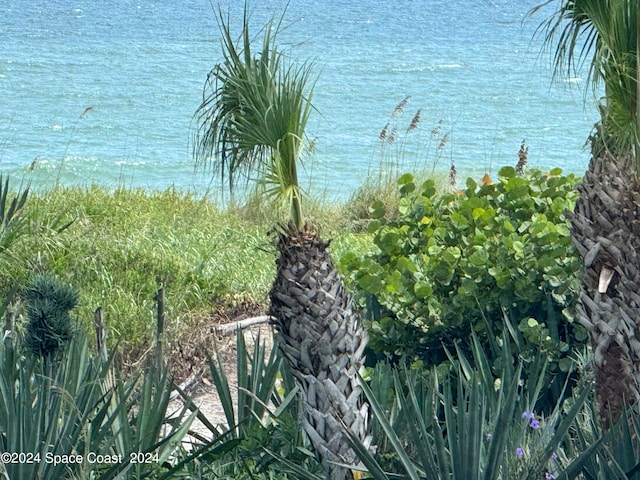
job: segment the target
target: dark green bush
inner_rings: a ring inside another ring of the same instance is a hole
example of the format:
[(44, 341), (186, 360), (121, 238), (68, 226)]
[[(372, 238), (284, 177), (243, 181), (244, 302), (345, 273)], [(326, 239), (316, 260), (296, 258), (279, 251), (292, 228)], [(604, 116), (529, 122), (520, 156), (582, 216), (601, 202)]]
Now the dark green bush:
[(24, 293), (26, 308), (26, 314), (28, 321), (25, 338), (25, 343), (27, 350), (36, 355), (54, 358), (56, 354), (65, 349), (72, 337), (75, 323), (70, 316), (70, 312), (78, 303), (79, 293), (75, 288), (63, 282), (54, 275), (46, 273), (35, 276), (30, 285), (26, 288)]
[(385, 220), (385, 206), (380, 202), (372, 203), (369, 230), (379, 251), (362, 259), (350, 253), (341, 259), (370, 321), (370, 345), (373, 350), (391, 357), (407, 356), (418, 357), (425, 363), (436, 364), (446, 359), (445, 347), (468, 337), (472, 328), (486, 341), (495, 341), (494, 334), (503, 330), (505, 317), (516, 321), (524, 342), (516, 351), (534, 347), (552, 353), (559, 369), (566, 371), (572, 366), (568, 355), (573, 348), (585, 344), (587, 333), (573, 322), (573, 308), (579, 283), (580, 261), (572, 246), (566, 212), (572, 209), (577, 197), (574, 175), (563, 175), (560, 168), (545, 173), (535, 169), (521, 178), (511, 166), (500, 169), (497, 183), (486, 181), (479, 185), (469, 178), (466, 190), (438, 196), (432, 179), (417, 187), (408, 173), (398, 180), (401, 195), (396, 220)]

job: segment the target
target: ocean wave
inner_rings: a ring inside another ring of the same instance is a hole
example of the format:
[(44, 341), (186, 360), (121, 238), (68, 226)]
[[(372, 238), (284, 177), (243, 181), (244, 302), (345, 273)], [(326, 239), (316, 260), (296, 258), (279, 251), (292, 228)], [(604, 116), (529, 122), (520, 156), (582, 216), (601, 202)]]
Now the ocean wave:
[(437, 64), (433, 66), (434, 69), (443, 68), (461, 68), (465, 65), (461, 64), (455, 63), (445, 63), (443, 64)]
[(463, 68), (465, 64), (457, 63), (440, 63), (436, 64), (430, 63), (424, 63), (426, 64), (412, 65), (405, 65), (391, 68), (390, 70), (394, 72), (401, 72), (408, 73), (412, 72), (433, 71), (443, 69), (450, 69)]
[(146, 165), (146, 161), (141, 161), (121, 160), (117, 160), (113, 162), (115, 163), (113, 164), (120, 166), (128, 165), (133, 166), (139, 166)]
[[(364, 172), (379, 161), (371, 147), (387, 116), (400, 99), (393, 92), (413, 95), (411, 109), (424, 107), (424, 118), (445, 118), (455, 125), (455, 139), (446, 144), (461, 173), (465, 159), (470, 167), (484, 152), (497, 158), (512, 158), (522, 139), (520, 129), (507, 129), (515, 117), (534, 142), (536, 133), (546, 141), (540, 156), (547, 166), (564, 161), (566, 151), (588, 163), (588, 155), (580, 154), (584, 137), (570, 132), (591, 131), (592, 112), (585, 113), (582, 95), (571, 95), (555, 85), (550, 89), (550, 73), (532, 69), (530, 58), (539, 48), (529, 40), (535, 26), (519, 20), (529, 7), (513, 0), (433, 1), (424, 9), (421, 2), (403, 2), (404, 9), (393, 2), (293, 1), (281, 39), (292, 60), (316, 63), (319, 77), (311, 122), (318, 127), (307, 132), (320, 139), (314, 161), (346, 167), (334, 174), (326, 167), (330, 191), (347, 175), (348, 167)], [(0, 162), (26, 169), (36, 156), (35, 174), (46, 180), (52, 173), (66, 183), (87, 178), (108, 182), (125, 174), (133, 185), (192, 184), (194, 170), (188, 146), (196, 124), (189, 121), (200, 102), (206, 75), (221, 58), (215, 18), (208, 2), (187, 0), (188, 8), (175, 8), (175, 2), (154, 2), (154, 8), (144, 1), (74, 2), (51, 0), (45, 3), (55, 7), (29, 10), (0, 8), (0, 31), (10, 34), (0, 65), (0, 96), (5, 100), (0, 111), (5, 127), (0, 135)], [(274, 2), (255, 2), (257, 22), (272, 15)], [(586, 73), (579, 71), (563, 85), (579, 90), (586, 81)], [(226, 0), (235, 28), (243, 13), (236, 1)], [(46, 85), (51, 95), (33, 95), (32, 85)], [(78, 122), (82, 109), (91, 105), (100, 109)], [(198, 174), (206, 188), (208, 176)], [(499, 137), (492, 146), (494, 130)], [(157, 167), (166, 163), (174, 168)]]

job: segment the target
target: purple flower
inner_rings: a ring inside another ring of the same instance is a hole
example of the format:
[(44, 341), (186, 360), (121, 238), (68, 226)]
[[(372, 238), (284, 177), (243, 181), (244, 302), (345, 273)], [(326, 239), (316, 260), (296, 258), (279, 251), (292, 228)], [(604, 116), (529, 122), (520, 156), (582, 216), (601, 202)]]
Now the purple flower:
[(518, 458), (522, 458), (524, 454), (523, 448), (519, 447), (516, 449), (516, 453), (518, 457)]
[(531, 412), (524, 411), (521, 416), (522, 419), (532, 419), (534, 418), (534, 414)]
[(545, 475), (545, 480), (551, 480), (555, 479), (555, 477), (552, 473), (546, 472)]
[(530, 423), (530, 427), (534, 429), (538, 429), (540, 426), (538, 420), (533, 419)]
[(486, 436), (486, 438), (488, 441), (492, 439), (493, 437), (494, 436), (490, 433), (489, 432)]
[(558, 455), (554, 452), (553, 451), (551, 458), (555, 460), (558, 458)]

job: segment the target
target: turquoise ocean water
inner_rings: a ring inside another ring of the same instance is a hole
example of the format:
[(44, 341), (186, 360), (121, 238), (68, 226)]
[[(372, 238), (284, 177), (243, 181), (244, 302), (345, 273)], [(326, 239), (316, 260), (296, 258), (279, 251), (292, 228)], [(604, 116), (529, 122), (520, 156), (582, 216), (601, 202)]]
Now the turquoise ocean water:
[[(529, 164), (543, 168), (555, 167), (581, 174), (587, 166), (588, 154), (583, 145), (598, 115), (592, 94), (584, 95), (584, 75), (576, 73), (552, 86), (550, 56), (542, 51), (542, 39), (532, 39), (536, 27), (546, 16), (545, 12), (529, 19), (526, 14), (539, 0), (400, 0), (388, 2), (332, 0), (290, 0), (280, 41), (296, 58), (313, 60), (318, 79), (314, 95), (315, 111), (307, 131), (316, 147), (305, 164), (315, 191), (343, 199), (381, 166), (394, 172), (419, 167), (445, 172), (453, 161), (460, 176), (494, 174), (502, 164), (515, 164), (522, 139), (529, 145)], [(86, 0), (3, 0), (0, 7), (0, 172), (41, 185), (95, 183), (161, 189), (171, 186), (200, 193), (217, 186), (203, 168), (195, 168), (191, 152), (194, 113), (200, 101), (206, 75), (220, 57), (214, 9), (210, 0), (113, 0), (102, 2)], [(288, 2), (279, 0), (267, 2), (249, 1), (253, 21), (257, 27), (282, 10)], [(221, 3), (238, 22), (242, 13), (242, 1)], [(394, 144), (379, 140), (379, 133), (388, 122), (387, 136), (396, 128)], [(397, 104), (409, 95), (404, 112), (389, 118)], [(408, 124), (421, 108), (419, 127), (407, 133)]]

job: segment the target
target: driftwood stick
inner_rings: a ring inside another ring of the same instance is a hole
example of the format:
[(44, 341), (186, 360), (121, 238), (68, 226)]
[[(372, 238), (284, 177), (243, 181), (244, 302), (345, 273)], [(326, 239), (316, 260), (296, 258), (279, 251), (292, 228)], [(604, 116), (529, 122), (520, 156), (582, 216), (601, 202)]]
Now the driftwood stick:
[(262, 315), (232, 322), (230, 323), (221, 325), (215, 328), (217, 331), (223, 334), (234, 332), (238, 329), (243, 329), (255, 325), (268, 323), (273, 320), (273, 317), (266, 315)]

